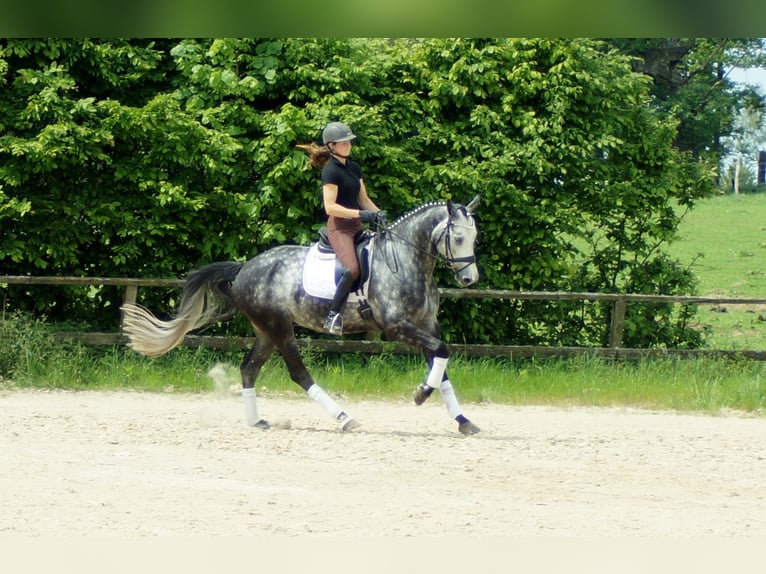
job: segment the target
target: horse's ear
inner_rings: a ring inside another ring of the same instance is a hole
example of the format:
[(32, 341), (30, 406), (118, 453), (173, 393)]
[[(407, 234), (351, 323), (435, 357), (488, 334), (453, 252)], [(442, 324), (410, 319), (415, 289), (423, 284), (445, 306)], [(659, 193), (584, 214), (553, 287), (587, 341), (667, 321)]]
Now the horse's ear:
[(473, 213), (478, 206), (480, 202), (480, 195), (476, 195), (472, 201), (466, 206), (466, 209), (469, 214), (473, 214)]

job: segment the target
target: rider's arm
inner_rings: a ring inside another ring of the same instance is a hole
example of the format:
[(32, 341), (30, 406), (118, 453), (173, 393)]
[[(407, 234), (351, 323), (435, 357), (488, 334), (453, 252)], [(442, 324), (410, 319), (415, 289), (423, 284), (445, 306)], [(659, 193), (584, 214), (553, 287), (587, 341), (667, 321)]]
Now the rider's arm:
[(363, 180), (360, 179), (360, 190), (358, 196), (359, 204), (362, 209), (366, 209), (375, 212), (379, 211), (379, 208), (377, 206), (369, 197)]
[(345, 207), (337, 203), (338, 186), (334, 184), (325, 183), (322, 188), (323, 202), (325, 211), (328, 216), (331, 216), (343, 218), (359, 218), (359, 210)]

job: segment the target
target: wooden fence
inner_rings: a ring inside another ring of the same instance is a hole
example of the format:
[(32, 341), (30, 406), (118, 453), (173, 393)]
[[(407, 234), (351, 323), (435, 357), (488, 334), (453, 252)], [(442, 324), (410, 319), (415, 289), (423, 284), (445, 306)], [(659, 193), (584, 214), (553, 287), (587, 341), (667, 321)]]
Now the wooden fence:
[[(657, 349), (631, 349), (622, 347), (622, 341), (626, 308), (629, 303), (653, 303), (739, 305), (766, 304), (766, 299), (627, 294), (582, 292), (551, 292), (441, 288), (440, 295), (446, 298), (495, 299), (504, 300), (567, 300), (612, 301), (613, 307), (608, 348), (576, 347), (550, 347), (503, 345), (450, 344), (450, 352), (470, 356), (519, 357), (545, 356), (562, 357), (577, 355), (595, 355), (607, 357), (632, 359), (644, 357), (691, 356), (707, 355), (720, 356), (738, 356), (758, 360), (766, 360), (766, 350), (723, 351), (719, 350)], [(185, 281), (178, 279), (155, 279), (35, 276), (0, 276), (0, 284), (107, 286), (116, 286), (125, 288), (124, 303), (136, 303), (139, 288), (181, 288)], [(392, 353), (400, 354), (414, 352), (410, 347), (396, 343), (368, 340), (314, 339), (299, 339), (301, 347), (328, 352), (359, 352), (371, 354)], [(253, 345), (253, 337), (196, 336), (188, 335), (183, 344), (190, 346), (203, 346), (221, 349), (244, 349)], [(125, 341), (120, 333), (58, 333), (58, 337), (91, 345), (115, 344)]]

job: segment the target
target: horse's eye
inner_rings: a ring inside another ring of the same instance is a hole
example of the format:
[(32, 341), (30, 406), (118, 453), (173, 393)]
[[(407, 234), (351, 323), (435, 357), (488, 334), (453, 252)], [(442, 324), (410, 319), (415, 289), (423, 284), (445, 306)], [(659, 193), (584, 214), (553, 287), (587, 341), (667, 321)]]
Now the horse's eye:
[(462, 245), (464, 241), (464, 238), (462, 237), (456, 237), (455, 239), (455, 243), (458, 245)]

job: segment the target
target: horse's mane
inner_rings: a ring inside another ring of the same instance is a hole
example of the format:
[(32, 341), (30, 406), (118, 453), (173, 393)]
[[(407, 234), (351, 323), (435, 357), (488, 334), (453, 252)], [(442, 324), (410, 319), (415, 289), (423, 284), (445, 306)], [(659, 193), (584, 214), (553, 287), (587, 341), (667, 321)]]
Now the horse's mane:
[(432, 202), (425, 203), (398, 217), (389, 227), (393, 227), (405, 221), (426, 210), (435, 207), (444, 206), (448, 205), (446, 201), (430, 201)]

